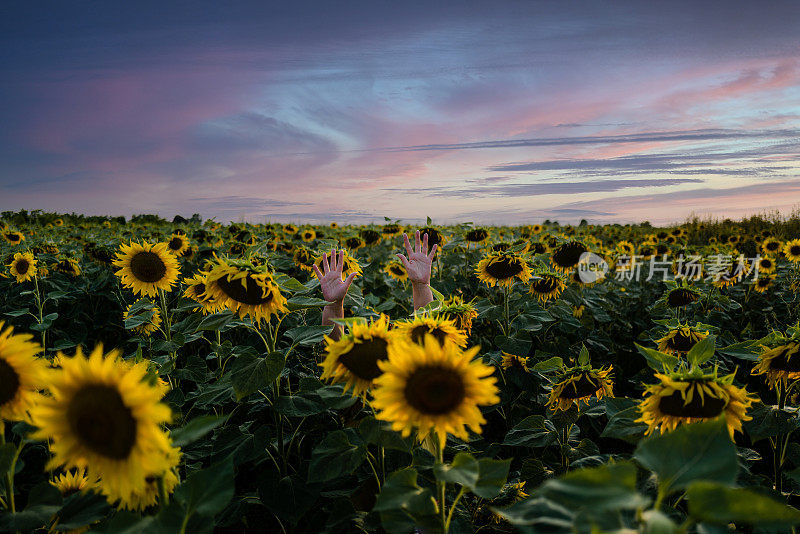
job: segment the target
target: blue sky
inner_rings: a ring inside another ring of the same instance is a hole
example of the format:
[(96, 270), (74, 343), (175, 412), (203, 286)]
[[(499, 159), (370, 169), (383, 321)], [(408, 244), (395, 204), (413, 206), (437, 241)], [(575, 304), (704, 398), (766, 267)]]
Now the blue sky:
[(679, 221), (691, 214), (739, 217), (764, 210), (788, 211), (800, 205), (798, 167), (800, 112), (800, 4), (793, 2), (403, 2), (169, 2), (13, 2), (4, 2), (0, 19), (0, 209), (39, 209), (96, 214), (200, 214), (222, 221), (382, 222), (384, 216), (413, 221), (429, 216), (438, 222), (529, 223), (549, 219), (596, 222)]

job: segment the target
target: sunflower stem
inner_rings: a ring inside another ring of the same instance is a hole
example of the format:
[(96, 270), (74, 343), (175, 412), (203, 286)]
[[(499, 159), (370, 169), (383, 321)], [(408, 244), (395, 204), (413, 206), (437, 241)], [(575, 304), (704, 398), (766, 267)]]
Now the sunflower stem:
[(158, 477), (158, 482), (157, 480), (159, 495), (159, 507), (163, 510), (169, 503), (169, 496), (166, 490), (165, 480), (164, 482), (164, 476)]
[(464, 487), (462, 486), (459, 491), (456, 497), (449, 510), (444, 527), (444, 531), (446, 534), (449, 530), (453, 515), (458, 503), (465, 493), (466, 491)]
[[(171, 319), (168, 312), (166, 299), (165, 292), (161, 289), (159, 289), (160, 304), (162, 310), (162, 314), (164, 318), (165, 328), (164, 330), (166, 341), (171, 344)], [(170, 351), (169, 353), (170, 359), (174, 369), (177, 356), (175, 351)]]
[(503, 297), (504, 295), (504, 335), (508, 337), (510, 335), (509, 328), (510, 330), (509, 311), (509, 295), (511, 286), (504, 286)]
[[(36, 299), (37, 303), (38, 313), (38, 323), (41, 325), (43, 322), (43, 316), (44, 302), (40, 294), (40, 290), (38, 282), (38, 276), (34, 276), (35, 292)], [(46, 356), (46, 329), (42, 329), (41, 336), (42, 340), (41, 342), (43, 355)]]
[[(436, 485), (437, 487), (438, 503), (442, 524), (444, 534), (447, 534), (449, 525), (447, 520), (446, 509), (446, 482), (437, 479)], [(440, 465), (444, 465), (444, 447), (441, 443), (437, 431), (434, 431), (434, 439), (436, 446), (437, 460)]]
[[(16, 460), (19, 454), (19, 449), (5, 475), (6, 496), (7, 506), (11, 513), (15, 513), (15, 502), (13, 484), (13, 475), (15, 468)], [(0, 445), (6, 445), (5, 434), (5, 422), (0, 419)]]

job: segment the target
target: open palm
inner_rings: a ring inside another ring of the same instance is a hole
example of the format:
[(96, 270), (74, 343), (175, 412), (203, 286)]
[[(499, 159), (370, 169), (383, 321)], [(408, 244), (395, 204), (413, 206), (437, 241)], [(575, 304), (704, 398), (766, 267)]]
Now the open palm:
[(317, 266), (313, 264), (313, 269), (319, 281), (324, 300), (331, 302), (342, 302), (356, 274), (352, 273), (343, 281), (342, 274), (345, 253), (343, 249), (337, 254), (334, 248), (329, 256), (324, 253), (321, 263), (324, 272), (321, 272)]
[(408, 236), (404, 233), (404, 245), (408, 256), (396, 254), (406, 269), (409, 278), (413, 284), (430, 284), (431, 268), (433, 259), (437, 250), (436, 243), (428, 252), (428, 233), (423, 234), (422, 240), (420, 237), (420, 233), (418, 230), (415, 235), (415, 246), (412, 250)]

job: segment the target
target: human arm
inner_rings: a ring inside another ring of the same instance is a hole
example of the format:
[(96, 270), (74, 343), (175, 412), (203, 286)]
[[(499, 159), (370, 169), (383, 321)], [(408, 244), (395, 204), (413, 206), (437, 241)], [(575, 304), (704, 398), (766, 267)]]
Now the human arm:
[(408, 237), (404, 233), (404, 245), (408, 256), (399, 253), (397, 256), (405, 267), (412, 285), (413, 306), (415, 310), (428, 304), (434, 300), (430, 284), (432, 262), (438, 247), (435, 243), (428, 252), (428, 233), (423, 234), (422, 239), (418, 230), (415, 235), (415, 244), (413, 250)]
[[(345, 253), (343, 249), (338, 252), (334, 248), (330, 255), (324, 253), (321, 263), (323, 272), (314, 264), (313, 269), (319, 281), (324, 300), (331, 302), (322, 309), (322, 325), (334, 325), (333, 319), (344, 318), (343, 302), (349, 288), (357, 273), (352, 273), (343, 281), (342, 274)], [(337, 341), (341, 336), (343, 331), (341, 325), (335, 325), (331, 332), (330, 337)]]

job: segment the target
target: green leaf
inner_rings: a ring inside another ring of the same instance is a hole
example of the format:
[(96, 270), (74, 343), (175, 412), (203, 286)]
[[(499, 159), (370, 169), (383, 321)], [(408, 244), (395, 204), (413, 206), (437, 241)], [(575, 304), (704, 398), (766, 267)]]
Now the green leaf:
[(543, 533), (554, 534), (571, 534), (576, 532), (573, 525), (574, 513), (568, 508), (547, 499), (539, 497), (524, 500), (504, 509), (493, 508), (493, 510), (523, 533), (530, 534), (539, 534)]
[(285, 335), (289, 337), (292, 341), (292, 345), (303, 346), (310, 346), (323, 341), (325, 336), (330, 334), (333, 328), (331, 325), (314, 325), (312, 326), (301, 326), (293, 328), (285, 332)]
[(754, 443), (765, 438), (783, 435), (798, 428), (800, 422), (794, 414), (780, 409), (776, 406), (759, 403), (754, 406), (749, 410), (748, 415), (753, 419), (744, 423), (743, 427)]
[(676, 366), (680, 359), (679, 357), (642, 346), (636, 343), (634, 344), (639, 351), (645, 358), (649, 366), (660, 373), (666, 370), (671, 370)]
[(563, 366), (563, 362), (562, 358), (558, 357), (553, 357), (546, 360), (537, 363), (533, 366), (532, 370), (539, 372), (543, 372), (552, 371), (560, 368)]
[(25, 509), (14, 514), (4, 513), (0, 518), (0, 532), (16, 531), (31, 532), (43, 527), (48, 523), (53, 515), (61, 508), (62, 500), (60, 492), (48, 482), (42, 482), (31, 489), (28, 495), (28, 501)]
[(496, 497), (500, 492), (505, 484), (507, 479), (511, 463), (511, 459), (505, 460), (496, 460), (488, 458), (482, 458), (478, 461), (479, 473), (479, 478), (477, 484), (471, 488), (472, 492), (480, 497), (488, 499)]
[(647, 510), (642, 514), (642, 518), (645, 524), (644, 534), (674, 534), (678, 532), (678, 527), (667, 515), (657, 510)]
[(525, 418), (507, 433), (502, 445), (514, 446), (543, 447), (552, 444), (555, 440), (557, 436), (557, 431), (555, 427), (551, 422), (540, 415), (533, 415)]
[(434, 465), (434, 473), (437, 480), (461, 485), (470, 489), (476, 486), (480, 477), (478, 461), (470, 453), (460, 452), (454, 458), (452, 464), (442, 464), (438, 463)]
[(580, 469), (570, 472), (557, 479), (548, 480), (539, 489), (537, 493), (572, 510), (586, 509), (591, 513), (613, 510), (638, 508), (647, 504), (647, 499), (636, 491), (636, 467), (629, 461), (615, 464), (607, 464), (596, 467)]
[(800, 524), (800, 511), (750, 489), (725, 487), (725, 485), (708, 481), (699, 481), (691, 484), (687, 490), (686, 495), (689, 507), (689, 515), (696, 520), (711, 523), (727, 525), (732, 522), (736, 523), (737, 527), (744, 524), (766, 527), (785, 527)]
[(325, 482), (353, 472), (361, 465), (366, 457), (367, 450), (356, 434), (354, 429), (346, 429), (328, 433), (318, 445), (313, 450), (309, 467), (308, 482)]
[(757, 341), (751, 340), (733, 344), (717, 349), (718, 352), (722, 354), (749, 361), (758, 361), (758, 345)]
[(285, 358), (283, 352), (277, 351), (262, 357), (246, 354), (236, 357), (230, 373), (231, 382), (239, 400), (261, 389), (269, 387), (282, 372), (285, 364)]
[(679, 426), (676, 430), (663, 435), (653, 436), (640, 442), (633, 456), (642, 466), (656, 473), (662, 491), (666, 492), (684, 489), (693, 482), (699, 480), (709, 480), (727, 484), (734, 484), (738, 470), (738, 464), (735, 446), (730, 438), (724, 417), (715, 420)]
[(201, 331), (221, 331), (229, 323), (235, 319), (235, 317), (229, 310), (224, 312), (216, 313), (205, 316), (196, 328), (194, 332)]
[(715, 336), (710, 335), (695, 344), (689, 351), (686, 357), (689, 362), (696, 366), (699, 366), (712, 358), (715, 351)]
[[(4, 475), (9, 472), (15, 456), (16, 456), (16, 446), (12, 443), (6, 443), (0, 446), (0, 478)], [(5, 429), (0, 429), (1, 432)]]
[(276, 480), (279, 476), (277, 472), (273, 472), (261, 481), (258, 489), (261, 502), (273, 513), (278, 517), (294, 525), (312, 508), (319, 497), (319, 486), (308, 485), (299, 475), (287, 476)]
[(301, 296), (295, 296), (287, 300), (287, 306), (290, 311), (313, 308), (320, 308), (332, 303), (325, 300), (313, 297)]
[(56, 527), (56, 531), (68, 531), (89, 525), (105, 517), (110, 510), (110, 508), (104, 496), (100, 494), (92, 492), (86, 493), (77, 493), (72, 495), (65, 499), (64, 504), (58, 514), (58, 523)]
[(421, 488), (417, 483), (417, 471), (411, 468), (406, 468), (391, 474), (384, 484), (373, 508), (374, 513), (379, 511), (383, 528), (391, 534), (398, 533), (406, 534), (415, 528), (423, 526), (436, 526), (438, 518), (436, 504), (430, 490)]
[(176, 489), (174, 495), (177, 502), (184, 506), (187, 515), (199, 514), (212, 517), (223, 509), (233, 497), (234, 491), (234, 471), (231, 459), (227, 458), (221, 462), (205, 469), (195, 472), (188, 476), (187, 480)]
[(227, 417), (225, 416), (204, 415), (195, 418), (191, 421), (182, 427), (172, 430), (170, 434), (174, 446), (179, 447), (183, 447), (197, 440), (224, 422)]
[(589, 359), (589, 354), (588, 350), (585, 345), (582, 344), (581, 351), (580, 350), (578, 361), (579, 365), (584, 366), (588, 364), (590, 360)]
[(384, 448), (398, 450), (410, 453), (413, 447), (413, 438), (402, 438), (399, 432), (391, 430), (391, 424), (387, 422), (376, 420), (373, 416), (368, 416), (361, 421), (358, 427), (359, 433), (367, 443), (377, 445)]
[(433, 295), (435, 300), (440, 302), (446, 300), (446, 298), (443, 294), (432, 287), (430, 287), (432, 294)]

